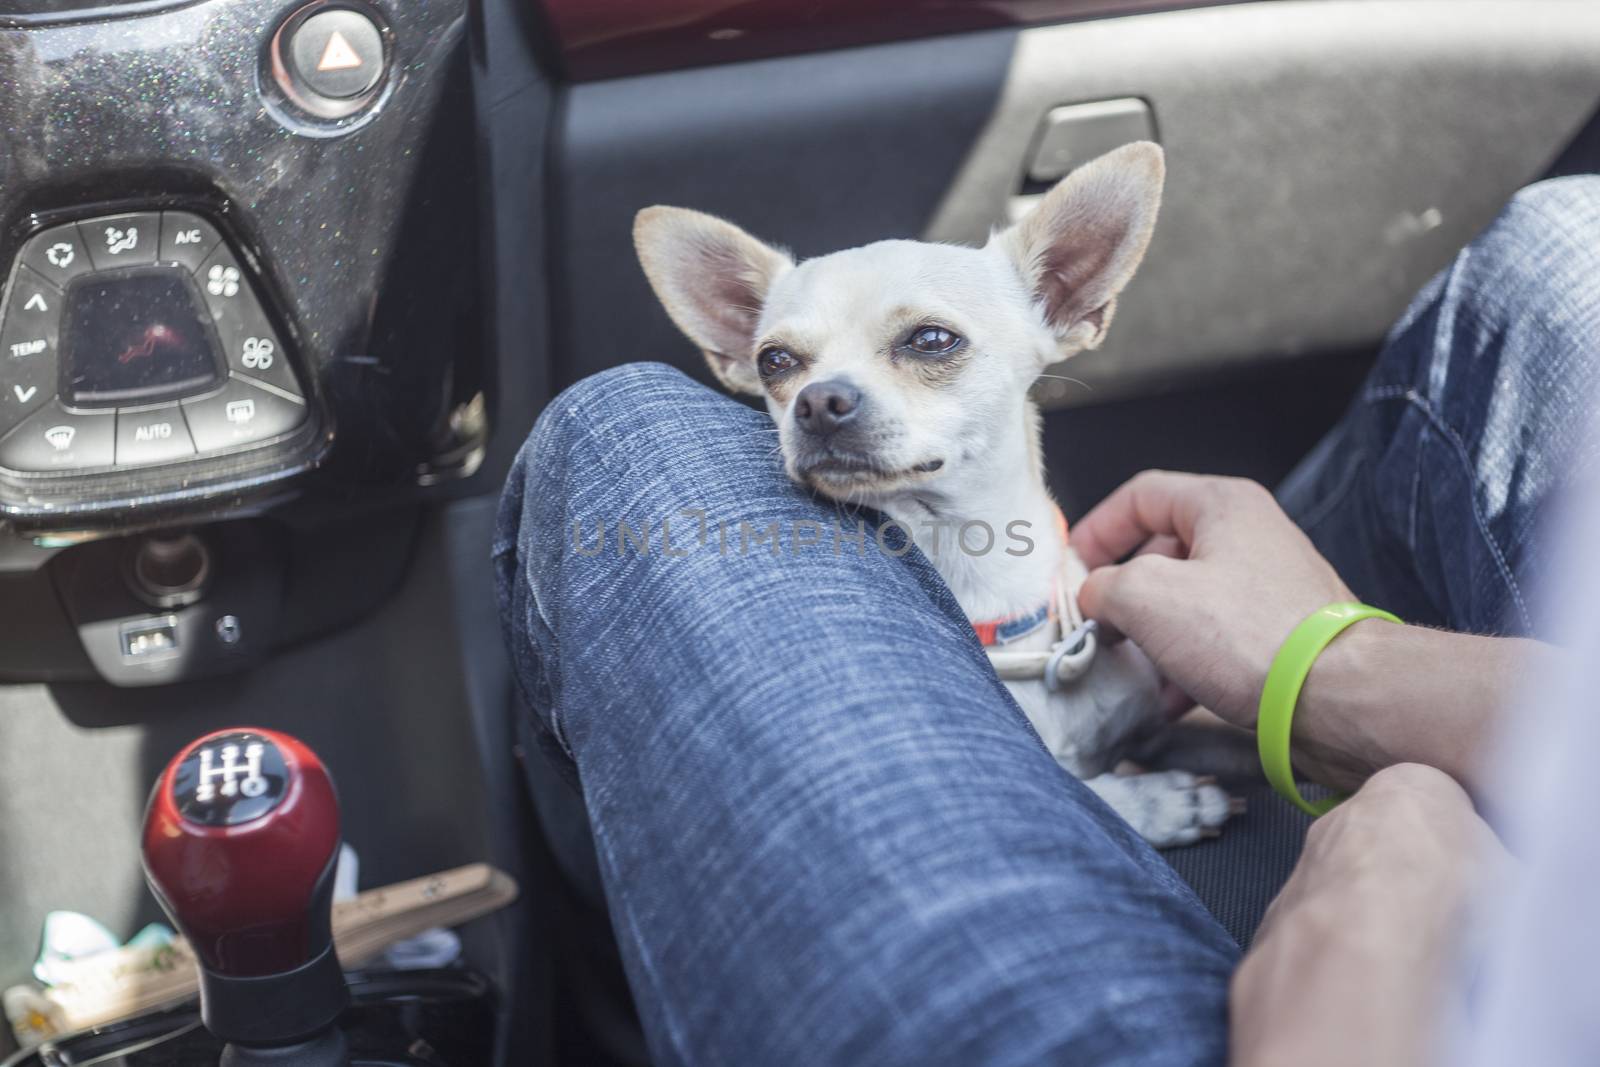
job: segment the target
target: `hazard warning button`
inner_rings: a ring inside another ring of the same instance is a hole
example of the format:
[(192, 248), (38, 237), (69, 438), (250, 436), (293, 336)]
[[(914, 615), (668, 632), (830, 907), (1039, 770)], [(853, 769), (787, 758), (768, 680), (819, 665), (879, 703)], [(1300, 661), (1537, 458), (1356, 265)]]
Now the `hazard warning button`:
[(295, 78), (311, 93), (330, 100), (347, 101), (367, 94), (377, 85), (384, 72), (385, 52), (383, 36), (377, 24), (363, 12), (352, 7), (323, 7), (291, 28), (284, 51)]

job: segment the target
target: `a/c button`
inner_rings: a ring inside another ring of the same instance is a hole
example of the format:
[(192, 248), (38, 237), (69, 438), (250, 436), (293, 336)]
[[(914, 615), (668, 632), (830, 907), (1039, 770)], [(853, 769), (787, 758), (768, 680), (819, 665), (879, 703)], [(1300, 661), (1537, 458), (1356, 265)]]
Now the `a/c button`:
[(202, 453), (255, 443), (283, 434), (299, 425), (306, 417), (306, 405), (234, 377), (219, 393), (199, 399), (183, 401), (182, 405), (196, 446)]

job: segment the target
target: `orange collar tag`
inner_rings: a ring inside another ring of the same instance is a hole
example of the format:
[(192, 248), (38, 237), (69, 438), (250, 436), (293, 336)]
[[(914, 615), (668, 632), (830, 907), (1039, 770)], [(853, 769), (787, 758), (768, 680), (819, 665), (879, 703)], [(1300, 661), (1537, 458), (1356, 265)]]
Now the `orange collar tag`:
[[(997, 619), (971, 622), (982, 647), (988, 647), (1006, 644), (1030, 635), (1055, 617), (1054, 598), (1053, 594), (1047, 596), (1043, 605), (1034, 610)], [(1058, 506), (1054, 511), (1063, 547), (1068, 543), (1068, 522)]]

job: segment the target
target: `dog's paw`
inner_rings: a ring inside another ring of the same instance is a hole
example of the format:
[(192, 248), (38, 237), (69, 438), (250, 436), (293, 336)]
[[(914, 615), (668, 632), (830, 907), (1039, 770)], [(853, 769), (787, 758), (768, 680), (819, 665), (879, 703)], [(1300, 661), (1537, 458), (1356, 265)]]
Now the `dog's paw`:
[(1232, 798), (1209, 778), (1197, 776), (1184, 771), (1171, 770), (1121, 776), (1108, 774), (1087, 780), (1086, 784), (1154, 846), (1160, 848), (1187, 845), (1218, 834), (1229, 817), (1243, 811), (1242, 801)]

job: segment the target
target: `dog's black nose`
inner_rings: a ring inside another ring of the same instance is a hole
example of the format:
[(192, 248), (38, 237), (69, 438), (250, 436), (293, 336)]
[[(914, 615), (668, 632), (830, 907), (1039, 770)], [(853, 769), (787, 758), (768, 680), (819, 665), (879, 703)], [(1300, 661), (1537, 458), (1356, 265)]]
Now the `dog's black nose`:
[(835, 379), (808, 384), (799, 394), (795, 402), (794, 414), (797, 422), (804, 431), (818, 435), (830, 434), (854, 419), (862, 407), (860, 390), (846, 380)]

